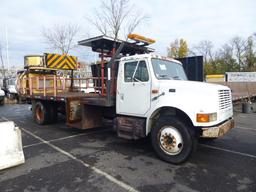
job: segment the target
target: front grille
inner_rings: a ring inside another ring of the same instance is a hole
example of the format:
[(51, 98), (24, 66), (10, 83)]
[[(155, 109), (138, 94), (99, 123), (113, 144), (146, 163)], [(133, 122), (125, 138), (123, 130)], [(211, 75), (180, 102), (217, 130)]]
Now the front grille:
[(230, 90), (220, 90), (218, 91), (219, 99), (219, 109), (221, 110), (231, 107), (232, 103), (231, 98), (231, 94)]

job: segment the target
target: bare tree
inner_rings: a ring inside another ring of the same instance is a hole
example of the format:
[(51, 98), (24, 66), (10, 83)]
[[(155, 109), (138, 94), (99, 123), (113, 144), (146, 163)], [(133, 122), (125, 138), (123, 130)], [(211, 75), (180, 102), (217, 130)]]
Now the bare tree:
[(244, 40), (240, 37), (234, 37), (231, 41), (231, 43), (234, 49), (234, 54), (236, 58), (237, 62), (240, 67), (241, 68), (242, 68), (244, 64), (243, 59), (246, 48), (246, 41)]
[(201, 41), (198, 45), (193, 48), (195, 51), (196, 52), (199, 54), (203, 55), (204, 59), (205, 64), (206, 63), (210, 61), (211, 60), (213, 60), (213, 44), (212, 42), (207, 40), (202, 40), (204, 41)]
[(100, 9), (95, 10), (94, 14), (92, 18), (88, 17), (87, 16), (87, 20), (91, 22), (96, 28), (96, 29), (104, 35), (108, 35), (112, 37), (116, 40), (120, 36), (120, 32), (122, 31), (127, 34), (131, 33), (148, 18), (147, 16), (137, 10), (136, 9), (134, 5), (130, 5), (130, 4), (129, 0), (102, 0), (101, 3)]
[(247, 39), (246, 43), (245, 56), (245, 61), (247, 70), (252, 71), (254, 71), (256, 68), (256, 57), (255, 46), (255, 42), (253, 38), (253, 36), (249, 36)]
[(50, 47), (51, 48), (60, 52), (62, 53), (60, 54), (68, 54), (70, 50), (74, 49), (76, 47), (76, 43), (75, 38), (79, 31), (79, 29), (78, 25), (73, 24), (69, 23), (70, 24), (54, 25), (53, 27), (49, 28), (43, 28), (42, 34), (46, 42)]

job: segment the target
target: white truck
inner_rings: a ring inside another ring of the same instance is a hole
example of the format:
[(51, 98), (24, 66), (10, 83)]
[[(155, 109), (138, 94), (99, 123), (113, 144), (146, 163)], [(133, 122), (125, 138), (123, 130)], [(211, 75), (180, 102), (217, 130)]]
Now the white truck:
[(16, 89), (16, 78), (11, 77), (9, 78), (4, 78), (3, 81), (3, 88), (1, 88), (5, 91), (5, 95), (10, 99), (18, 99), (18, 93)]
[[(50, 88), (45, 86), (46, 83), (40, 82), (44, 87), (39, 88), (44, 91), (40, 93), (34, 92), (32, 86), (29, 86), (30, 91), (23, 95), (32, 100), (33, 115), (35, 122), (40, 124), (49, 123), (54, 115), (56, 118), (57, 109), (61, 108), (65, 110), (67, 125), (81, 129), (85, 129), (103, 126), (104, 120), (111, 121), (118, 136), (127, 139), (139, 139), (147, 136), (151, 137), (152, 145), (157, 155), (162, 159), (168, 162), (176, 164), (186, 161), (191, 154), (196, 145), (197, 139), (201, 137), (211, 139), (219, 137), (223, 135), (229, 130), (234, 127), (231, 92), (229, 88), (224, 86), (205, 83), (188, 81), (181, 62), (173, 59), (152, 54), (152, 50), (147, 47), (153, 40), (137, 35), (130, 35), (129, 38), (136, 42), (115, 41), (107, 36), (102, 36), (84, 40), (79, 42), (80, 45), (91, 47), (93, 51), (99, 52), (102, 60), (100, 64), (96, 65), (97, 70), (93, 70), (95, 94), (79, 92), (77, 87), (76, 92), (69, 88), (67, 92), (63, 87), (62, 93), (56, 91), (47, 93)], [(57, 84), (61, 84), (57, 77), (53, 77)], [(27, 82), (33, 82), (32, 76)], [(108, 61), (102, 57), (109, 57)]]
[(0, 105), (4, 105), (5, 93), (4, 91), (0, 89)]

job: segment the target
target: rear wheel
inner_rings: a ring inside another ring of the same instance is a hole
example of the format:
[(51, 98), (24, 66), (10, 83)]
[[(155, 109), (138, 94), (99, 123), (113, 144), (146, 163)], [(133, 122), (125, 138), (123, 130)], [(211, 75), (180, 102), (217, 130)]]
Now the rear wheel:
[(160, 117), (160, 118), (153, 129), (152, 130), (151, 135), (151, 139), (152, 145), (155, 151), (160, 158), (170, 163), (177, 164), (181, 163), (187, 160), (191, 154), (196, 144), (196, 140), (195, 140), (190, 132), (188, 127), (175, 117)]
[(36, 123), (40, 125), (46, 124), (49, 123), (49, 110), (47, 109), (47, 105), (40, 101), (36, 101), (38, 102), (33, 102), (32, 106), (33, 118)]

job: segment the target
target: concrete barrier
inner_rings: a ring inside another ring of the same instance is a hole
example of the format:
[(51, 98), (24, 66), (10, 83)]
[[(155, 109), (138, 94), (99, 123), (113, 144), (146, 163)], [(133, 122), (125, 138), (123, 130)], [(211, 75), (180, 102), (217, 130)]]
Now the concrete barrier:
[(14, 122), (10, 121), (6, 122), (0, 122), (0, 170), (15, 166), (21, 164), (23, 164), (25, 161), (24, 155), (22, 147), (21, 130), (17, 127), (15, 126)]

